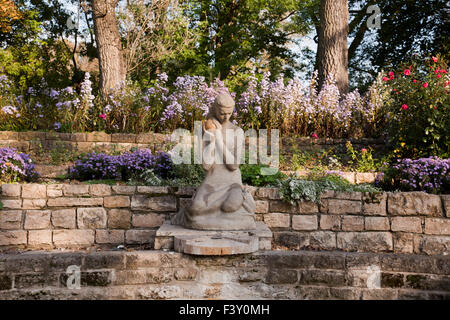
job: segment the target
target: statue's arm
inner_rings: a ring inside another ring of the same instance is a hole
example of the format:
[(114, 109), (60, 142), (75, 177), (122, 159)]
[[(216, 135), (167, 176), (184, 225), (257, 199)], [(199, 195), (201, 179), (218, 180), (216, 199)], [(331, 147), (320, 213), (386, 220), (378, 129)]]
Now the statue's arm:
[(238, 161), (235, 161), (240, 158), (237, 154), (236, 149), (236, 142), (235, 140), (234, 148), (233, 152), (229, 150), (225, 143), (224, 145), (223, 138), (223, 136), (220, 130), (216, 130), (216, 146), (224, 157), (224, 163), (228, 170), (233, 171), (239, 169), (239, 165)]
[(209, 171), (214, 164), (215, 162), (214, 146), (216, 137), (215, 137), (214, 133), (207, 130), (203, 126), (204, 138), (202, 151), (203, 149), (202, 166), (203, 170), (208, 171)]

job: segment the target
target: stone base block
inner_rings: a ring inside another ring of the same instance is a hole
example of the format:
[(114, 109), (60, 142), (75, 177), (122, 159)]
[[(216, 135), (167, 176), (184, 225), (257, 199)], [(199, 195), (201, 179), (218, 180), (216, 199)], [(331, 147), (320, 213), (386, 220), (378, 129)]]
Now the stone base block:
[[(260, 250), (271, 250), (271, 245), (272, 233), (268, 227), (262, 221), (256, 222), (256, 229), (247, 231), (213, 231), (188, 229), (178, 225), (173, 225), (167, 220), (156, 232), (154, 248), (158, 250), (163, 249), (176, 250), (178, 248), (192, 248), (188, 250), (192, 252), (179, 251), (192, 254), (201, 254), (193, 252), (205, 252), (204, 255), (209, 255), (213, 252), (222, 252), (222, 254), (238, 254), (254, 252)], [(196, 238), (198, 241), (196, 246), (192, 245)], [(217, 248), (228, 248), (221, 251)], [(194, 247), (199, 248), (194, 250)]]

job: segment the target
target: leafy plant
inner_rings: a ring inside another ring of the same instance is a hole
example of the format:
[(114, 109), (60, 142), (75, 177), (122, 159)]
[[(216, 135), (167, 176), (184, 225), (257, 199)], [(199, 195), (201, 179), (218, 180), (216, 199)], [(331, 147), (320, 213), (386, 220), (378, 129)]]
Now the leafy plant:
[(287, 176), (279, 171), (271, 175), (265, 174), (264, 170), (270, 167), (266, 165), (258, 165), (242, 164), (240, 168), (242, 176), (242, 180), (244, 184), (261, 187), (266, 186), (277, 186), (280, 180)]
[(280, 191), (281, 196), (284, 201), (289, 202), (293, 204), (297, 201), (312, 201), (318, 203), (320, 202), (320, 198), (322, 193), (327, 190), (342, 191), (375, 192), (380, 192), (381, 190), (370, 185), (351, 185), (348, 181), (337, 175), (325, 175), (327, 176), (315, 177), (310, 177), (307, 179), (298, 179), (291, 177), (281, 182)]
[(396, 74), (392, 71), (384, 78), (385, 88), (390, 92), (391, 98), (386, 102), (388, 120), (389, 145), (398, 158), (414, 158), (436, 156), (447, 159), (450, 155), (450, 147), (448, 131), (450, 127), (450, 97), (448, 89), (449, 79), (446, 68), (446, 64), (437, 57), (433, 57), (424, 62), (416, 60), (404, 65), (402, 69)]
[(357, 172), (365, 172), (376, 171), (378, 166), (377, 166), (376, 162), (373, 158), (372, 151), (374, 150), (370, 147), (366, 148), (362, 148), (359, 152), (354, 149), (351, 142), (347, 140), (346, 146), (347, 150), (347, 154), (350, 156), (351, 160), (349, 160), (349, 164), (354, 167)]

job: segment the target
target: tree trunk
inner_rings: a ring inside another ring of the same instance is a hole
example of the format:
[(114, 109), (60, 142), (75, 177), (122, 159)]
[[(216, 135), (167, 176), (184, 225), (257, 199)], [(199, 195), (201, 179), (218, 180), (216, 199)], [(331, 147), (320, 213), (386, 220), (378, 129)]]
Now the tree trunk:
[(348, 23), (349, 17), (348, 0), (321, 0), (320, 7), (320, 29), (318, 39), (318, 66), (319, 86), (321, 88), (328, 75), (332, 74), (335, 78), (341, 95), (348, 92), (348, 29), (349, 31)]
[(118, 3), (118, 0), (91, 0), (92, 6), (94, 25), (94, 30), (95, 34), (99, 60), (100, 82), (99, 88), (102, 95), (105, 96), (111, 88), (115, 87), (126, 78), (126, 72), (121, 47), (121, 39), (118, 26), (118, 21), (115, 12), (115, 8)]

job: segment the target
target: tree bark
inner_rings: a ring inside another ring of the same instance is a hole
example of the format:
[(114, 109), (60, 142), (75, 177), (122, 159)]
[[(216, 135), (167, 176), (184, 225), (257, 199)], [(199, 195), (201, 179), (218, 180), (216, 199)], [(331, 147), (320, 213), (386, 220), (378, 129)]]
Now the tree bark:
[(121, 39), (119, 31), (118, 22), (115, 12), (115, 8), (118, 4), (118, 0), (91, 0), (94, 24), (94, 29), (98, 53), (99, 61), (100, 81), (99, 88), (102, 95), (106, 96), (109, 90), (115, 87), (126, 78), (126, 73), (124, 61), (121, 48)]
[(321, 0), (320, 7), (320, 29), (318, 37), (318, 65), (319, 87), (320, 89), (327, 77), (331, 74), (335, 77), (341, 95), (348, 93), (348, 36), (349, 28), (348, 23), (349, 17), (348, 0)]

